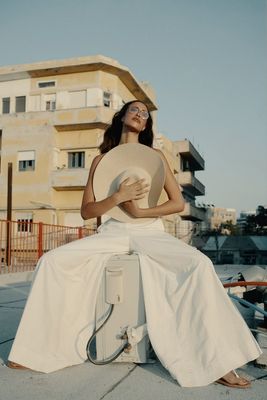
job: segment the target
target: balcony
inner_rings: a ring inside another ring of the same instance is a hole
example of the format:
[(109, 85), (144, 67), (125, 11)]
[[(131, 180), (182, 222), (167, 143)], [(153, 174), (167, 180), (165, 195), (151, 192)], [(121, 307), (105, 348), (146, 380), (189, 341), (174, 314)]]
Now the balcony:
[(185, 188), (194, 196), (205, 195), (205, 186), (196, 178), (193, 175), (190, 171), (185, 171), (187, 172), (179, 172), (178, 177), (177, 175), (177, 180), (180, 185)]
[(186, 220), (197, 221), (203, 221), (205, 218), (205, 210), (195, 207), (195, 205), (190, 203), (186, 203), (183, 211), (179, 213), (182, 219)]
[(111, 123), (115, 110), (108, 107), (94, 107), (72, 108), (59, 110), (33, 111), (5, 114), (0, 115), (2, 126), (18, 121), (31, 124), (46, 124), (53, 125), (59, 131), (68, 131), (99, 128), (104, 129)]
[(79, 130), (85, 129), (100, 128), (105, 128), (110, 124), (114, 114), (114, 110), (110, 108), (102, 106), (104, 107), (93, 107), (79, 108), (75, 108), (64, 110), (57, 110), (53, 111), (52, 123), (58, 131)]
[(174, 142), (174, 145), (177, 153), (180, 154), (183, 159), (188, 161), (193, 171), (201, 170), (204, 170), (205, 166), (205, 162), (204, 160), (199, 153), (195, 148), (190, 141), (186, 140), (182, 140), (184, 141), (178, 141)]
[(73, 168), (71, 169), (66, 168), (51, 172), (51, 184), (54, 189), (59, 191), (68, 190), (83, 190), (86, 184), (88, 178), (89, 170), (84, 168)]

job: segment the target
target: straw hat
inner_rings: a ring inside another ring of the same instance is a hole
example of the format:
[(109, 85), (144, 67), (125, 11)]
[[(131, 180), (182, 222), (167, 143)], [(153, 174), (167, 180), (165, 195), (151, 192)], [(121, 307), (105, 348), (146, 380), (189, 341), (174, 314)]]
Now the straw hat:
[[(93, 188), (96, 201), (100, 201), (110, 196), (119, 189), (120, 184), (127, 178), (130, 178), (128, 184), (132, 183), (137, 180), (144, 178), (146, 182), (150, 185), (150, 190), (143, 199), (138, 200), (138, 204), (140, 208), (146, 208), (156, 206), (165, 182), (165, 167), (161, 157), (156, 151), (147, 146), (137, 143), (130, 143), (117, 146), (104, 155), (97, 166), (94, 173), (93, 184)], [(123, 222), (138, 223), (151, 220), (154, 218), (135, 218), (130, 215), (120, 206), (117, 206), (106, 212), (107, 215), (115, 219)]]

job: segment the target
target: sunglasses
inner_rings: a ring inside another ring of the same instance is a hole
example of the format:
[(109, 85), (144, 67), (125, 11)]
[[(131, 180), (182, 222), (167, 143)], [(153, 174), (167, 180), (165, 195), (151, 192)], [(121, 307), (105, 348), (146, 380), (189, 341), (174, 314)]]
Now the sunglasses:
[(146, 111), (141, 111), (138, 107), (134, 106), (131, 106), (128, 110), (130, 113), (134, 113), (140, 115), (140, 116), (143, 120), (147, 120), (149, 117), (149, 113)]

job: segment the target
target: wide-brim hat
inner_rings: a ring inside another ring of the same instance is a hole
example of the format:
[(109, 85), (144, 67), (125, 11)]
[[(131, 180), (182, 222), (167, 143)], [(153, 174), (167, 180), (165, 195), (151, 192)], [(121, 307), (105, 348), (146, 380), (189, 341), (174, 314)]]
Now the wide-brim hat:
[[(163, 188), (165, 180), (165, 168), (163, 160), (156, 150), (144, 145), (137, 143), (120, 144), (104, 155), (95, 169), (93, 180), (93, 189), (96, 201), (100, 201), (110, 196), (118, 190), (122, 181), (129, 177), (130, 179), (127, 185), (137, 180), (144, 178), (146, 182), (150, 185), (149, 191), (144, 198), (137, 201), (140, 208), (148, 208), (156, 206)], [(129, 214), (120, 206), (116, 206), (105, 213), (110, 217), (123, 222), (140, 223), (150, 220), (154, 218), (135, 218)]]

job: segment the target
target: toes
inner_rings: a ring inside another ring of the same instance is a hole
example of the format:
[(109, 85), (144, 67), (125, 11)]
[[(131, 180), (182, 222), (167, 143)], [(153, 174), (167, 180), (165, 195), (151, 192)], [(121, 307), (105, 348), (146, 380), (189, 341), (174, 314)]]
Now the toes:
[(242, 385), (243, 383), (245, 385), (250, 384), (250, 381), (244, 378), (241, 378)]

